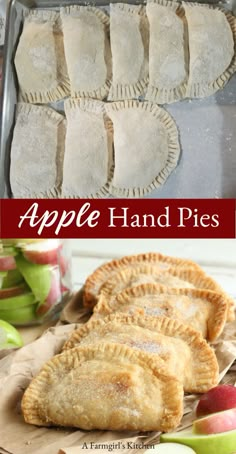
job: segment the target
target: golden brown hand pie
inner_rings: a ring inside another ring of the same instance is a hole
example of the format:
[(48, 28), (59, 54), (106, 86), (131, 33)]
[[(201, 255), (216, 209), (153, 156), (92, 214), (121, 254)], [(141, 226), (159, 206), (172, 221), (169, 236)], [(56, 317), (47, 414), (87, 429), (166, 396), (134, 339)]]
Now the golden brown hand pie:
[(64, 52), (63, 37), (60, 21), (59, 14), (55, 11), (32, 9), (25, 18), (24, 22), (23, 31), (17, 49), (15, 57), (15, 64), (20, 90), (20, 95), (23, 101), (34, 103), (46, 103), (64, 98), (70, 93), (70, 88)]
[(110, 302), (98, 303), (94, 316), (104, 317), (109, 313), (117, 313), (121, 312), (130, 315), (143, 316), (148, 315), (154, 317), (166, 316), (172, 319), (181, 321), (199, 331), (200, 331), (204, 338), (213, 341), (222, 333), (226, 322), (228, 305), (225, 297), (217, 293), (207, 290), (192, 288), (170, 288), (162, 285), (148, 283), (129, 288), (116, 295)]
[(89, 99), (85, 99), (75, 100), (69, 99), (65, 101), (65, 111), (67, 119), (67, 128), (65, 146), (65, 153), (63, 171), (63, 178), (62, 193), (63, 197), (76, 197), (80, 198), (87, 197), (101, 197), (108, 194), (108, 183), (112, 175), (112, 124), (106, 116), (104, 109), (104, 103), (100, 101)]
[(144, 89), (147, 85), (148, 79), (148, 48), (149, 42), (148, 23), (144, 6), (140, 5), (135, 5), (120, 3), (110, 4), (110, 33), (113, 71), (112, 80), (112, 84), (109, 92), (108, 99), (112, 101), (137, 98), (142, 94)]
[[(179, 158), (180, 150), (179, 136), (177, 127), (170, 114), (156, 104), (149, 102), (141, 102), (132, 100), (105, 104), (106, 113), (113, 122), (114, 132), (114, 156), (115, 163), (114, 176), (110, 189), (110, 193), (115, 196), (122, 197), (140, 197), (149, 193), (154, 189), (162, 185), (176, 166)], [(142, 125), (142, 127), (137, 128), (137, 125)]]
[(100, 9), (90, 6), (73, 5), (61, 9), (61, 15), (64, 37), (65, 54), (71, 86), (71, 96), (76, 98), (80, 97), (102, 99), (108, 94), (111, 76), (111, 54), (108, 36), (109, 22), (109, 17)]
[(154, 355), (158, 362), (160, 357), (164, 362), (170, 375), (176, 376), (181, 381), (186, 392), (205, 392), (218, 383), (218, 363), (214, 352), (203, 338), (199, 332), (176, 320), (172, 320), (166, 317), (155, 318), (148, 316), (137, 317), (133, 316), (129, 317), (124, 314), (108, 317), (102, 320), (95, 320), (87, 323), (73, 333), (65, 345), (64, 349), (72, 348), (79, 345), (84, 346), (105, 342), (125, 344), (132, 348)]
[(187, 26), (182, 6), (177, 2), (158, 0), (152, 0), (147, 3), (146, 9), (150, 27), (149, 65), (149, 81), (148, 90), (145, 98), (151, 101), (157, 102), (159, 104), (171, 103), (184, 98), (186, 94), (186, 90), (188, 75), (188, 43)]
[(11, 148), (11, 154), (10, 177), (11, 187), (14, 197), (27, 198), (57, 197), (60, 195), (62, 180), (62, 172), (64, 153), (65, 134), (66, 126), (64, 117), (50, 107), (19, 103), (16, 110), (16, 120)]
[(105, 282), (106, 280), (119, 271), (125, 268), (130, 267), (134, 268), (144, 263), (149, 263), (154, 265), (163, 270), (166, 270), (171, 267), (188, 267), (196, 269), (202, 269), (196, 263), (191, 260), (173, 257), (157, 253), (151, 252), (128, 256), (125, 256), (119, 259), (113, 260), (102, 265), (95, 270), (86, 280), (83, 293), (83, 303), (85, 307), (93, 307), (97, 302), (101, 287)]
[(48, 426), (53, 425), (75, 427), (87, 430), (97, 429), (108, 430), (169, 431), (177, 427), (181, 419), (183, 410), (183, 388), (181, 383), (175, 378), (166, 373), (166, 369), (161, 359), (159, 364), (151, 357), (123, 345), (109, 344), (93, 346), (80, 347), (65, 351), (61, 354), (56, 356), (46, 363), (39, 374), (34, 378), (23, 396), (22, 407), (23, 414), (26, 422), (41, 426)]
[(234, 47), (234, 42), (236, 38), (236, 20), (234, 16), (228, 12), (224, 12), (219, 8), (206, 5), (202, 5), (191, 3), (183, 3), (188, 26), (190, 62), (189, 65), (189, 77), (187, 91), (187, 97), (203, 97), (211, 95), (224, 86), (232, 75), (236, 70), (236, 59)]

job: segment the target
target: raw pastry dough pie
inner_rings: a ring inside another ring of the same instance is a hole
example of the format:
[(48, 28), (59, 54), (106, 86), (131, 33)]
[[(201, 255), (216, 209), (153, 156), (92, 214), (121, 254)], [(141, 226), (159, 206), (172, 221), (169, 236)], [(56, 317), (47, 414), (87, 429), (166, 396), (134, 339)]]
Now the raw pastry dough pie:
[(136, 317), (130, 317), (122, 314), (114, 317), (108, 317), (103, 320), (95, 320), (87, 323), (73, 333), (65, 345), (64, 349), (72, 348), (79, 345), (84, 346), (105, 342), (110, 343), (118, 343), (127, 345), (132, 348), (146, 352), (155, 356), (158, 364), (159, 358), (163, 359), (170, 375), (177, 376), (182, 383), (186, 392), (205, 392), (215, 385), (216, 385), (218, 377), (218, 363), (214, 352), (203, 338), (199, 332), (176, 320), (172, 320), (166, 317), (160, 317), (156, 319), (148, 316)]
[(236, 59), (234, 47), (234, 42), (236, 38), (236, 20), (234, 16), (215, 7), (188, 3), (183, 3), (188, 24), (189, 38), (190, 65), (187, 92), (187, 97), (203, 97), (208, 96), (214, 93), (225, 85), (231, 76), (236, 70)]
[(153, 264), (162, 270), (166, 270), (173, 266), (178, 267), (187, 267), (197, 269), (202, 269), (196, 263), (191, 260), (173, 257), (157, 253), (146, 253), (128, 256), (125, 256), (119, 259), (113, 260), (104, 264), (99, 267), (86, 279), (83, 292), (83, 304), (87, 307), (93, 307), (97, 302), (101, 286), (116, 273), (127, 267), (136, 267), (146, 263)]
[(65, 111), (67, 119), (67, 127), (65, 147), (65, 154), (63, 172), (63, 181), (62, 192), (64, 197), (99, 197), (108, 193), (108, 182), (112, 175), (112, 124), (106, 117), (104, 110), (104, 104), (100, 101), (84, 99), (78, 100), (67, 100), (65, 103)]
[(152, 103), (135, 101), (131, 100), (127, 101), (105, 104), (106, 112), (113, 122), (114, 128), (114, 143), (115, 165), (114, 176), (110, 190), (112, 195), (120, 197), (139, 197), (143, 196), (164, 183), (177, 164), (180, 152), (178, 132), (175, 122), (165, 110)]
[(71, 86), (71, 97), (87, 97), (99, 99), (103, 99), (107, 94), (109, 89), (111, 76), (111, 54), (108, 36), (109, 22), (109, 18), (102, 10), (89, 6), (72, 5), (61, 9), (61, 15), (63, 28), (65, 52)]
[[(142, 316), (149, 315), (153, 317), (167, 316), (172, 319), (181, 321), (201, 332), (202, 336), (210, 341), (214, 341), (222, 332), (226, 322), (228, 305), (224, 296), (208, 290), (188, 288), (171, 288), (156, 284), (147, 283), (126, 289), (122, 292), (117, 294), (115, 298), (108, 303), (104, 303), (104, 318), (107, 313), (116, 313), (121, 312), (130, 315), (138, 315)], [(102, 305), (100, 305), (99, 312), (94, 313), (102, 317)]]
[(182, 417), (183, 393), (183, 387), (178, 380), (166, 373), (166, 367), (160, 359), (159, 364), (151, 357), (123, 345), (109, 344), (104, 345), (75, 348), (56, 356), (46, 363), (39, 374), (33, 380), (23, 396), (22, 407), (25, 421), (31, 424), (42, 426), (54, 425), (76, 427), (87, 430), (97, 429), (110, 430), (168, 431), (177, 427)]
[(110, 33), (113, 69), (112, 84), (109, 93), (108, 100), (120, 100), (138, 98), (142, 93), (148, 82), (148, 53), (149, 35), (147, 18), (145, 12), (145, 8), (141, 5), (133, 5), (121, 3), (110, 4)]
[(169, 103), (185, 98), (188, 75), (188, 55), (187, 26), (182, 6), (178, 3), (165, 0), (152, 0), (147, 3), (146, 9), (150, 27), (149, 69), (149, 84), (146, 99), (156, 102), (160, 104)]
[(62, 180), (62, 171), (64, 152), (65, 130), (65, 120), (63, 116), (49, 107), (21, 103), (17, 105), (16, 115), (16, 119), (11, 150), (10, 178), (11, 188), (14, 197), (27, 198), (56, 197), (60, 195)]
[(31, 10), (25, 18), (23, 30), (17, 49), (15, 57), (15, 64), (20, 90), (20, 95), (24, 101), (34, 103), (45, 103), (61, 99), (70, 94), (70, 89), (64, 53), (63, 36), (58, 13), (53, 11), (35, 10)]

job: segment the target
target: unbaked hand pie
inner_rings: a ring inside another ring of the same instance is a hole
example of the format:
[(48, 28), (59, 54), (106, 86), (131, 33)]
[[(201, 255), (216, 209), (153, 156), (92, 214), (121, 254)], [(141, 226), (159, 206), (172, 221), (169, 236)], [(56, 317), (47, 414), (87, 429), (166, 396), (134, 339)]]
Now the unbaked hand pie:
[(95, 320), (87, 323), (73, 333), (68, 341), (65, 345), (65, 349), (72, 348), (79, 345), (84, 346), (105, 342), (110, 343), (118, 343), (127, 345), (132, 348), (145, 352), (154, 356), (158, 364), (159, 358), (164, 361), (168, 372), (171, 375), (175, 376), (183, 383), (184, 391), (189, 392), (205, 392), (217, 384), (218, 376), (218, 363), (214, 352), (203, 338), (199, 332), (176, 320), (172, 320), (166, 317), (153, 318), (149, 316), (131, 317), (122, 314), (114, 317), (108, 317), (103, 320)]
[(23, 101), (33, 103), (46, 103), (59, 100), (70, 94), (70, 88), (64, 52), (63, 37), (59, 14), (55, 11), (32, 9), (25, 17), (23, 29), (16, 52), (14, 60), (20, 89), (20, 96)]
[(160, 253), (151, 252), (128, 256), (123, 256), (122, 258), (113, 260), (103, 264), (99, 267), (86, 279), (83, 291), (83, 303), (85, 307), (93, 307), (97, 302), (101, 286), (116, 273), (125, 268), (130, 267), (134, 268), (143, 264), (152, 264), (163, 270), (167, 270), (171, 267), (184, 267), (193, 268), (197, 270), (201, 270), (200, 266), (191, 260), (168, 256)]
[[(122, 197), (142, 197), (163, 184), (174, 169), (178, 162), (180, 151), (179, 139), (177, 126), (169, 113), (155, 104), (148, 102), (142, 102), (131, 100), (127, 100), (122, 102), (108, 103), (105, 106), (106, 112), (112, 121), (114, 129), (114, 153), (115, 167), (113, 180), (110, 189), (110, 193), (115, 196)], [(142, 127), (137, 127), (137, 125), (142, 125)]]
[(188, 75), (188, 63), (189, 59), (188, 52), (188, 43), (187, 26), (182, 6), (177, 2), (158, 0), (150, 0), (146, 6), (146, 10), (150, 27), (149, 65), (149, 81), (148, 90), (145, 98), (151, 101), (157, 102), (159, 104), (171, 103), (185, 98)]
[(121, 3), (110, 4), (110, 32), (112, 59), (112, 65), (113, 69), (112, 82), (109, 92), (108, 99), (112, 101), (137, 98), (143, 93), (148, 81), (148, 57), (149, 35), (149, 27), (144, 6), (140, 5), (134, 5)]
[(128, 315), (144, 316), (148, 315), (154, 317), (166, 316), (172, 319), (181, 321), (199, 331), (203, 337), (212, 342), (218, 338), (223, 330), (226, 322), (228, 305), (226, 298), (222, 295), (208, 290), (192, 288), (172, 288), (157, 284), (149, 283), (145, 283), (127, 289), (116, 295), (116, 297), (109, 302), (99, 303), (94, 314), (95, 316), (104, 317), (109, 313), (124, 313)]
[(65, 153), (63, 171), (63, 178), (62, 193), (63, 197), (76, 197), (80, 198), (87, 197), (100, 197), (108, 193), (108, 183), (112, 175), (112, 167), (113, 163), (112, 158), (112, 124), (106, 116), (103, 102), (90, 99), (86, 99), (74, 100), (70, 99), (65, 101), (65, 110), (67, 121), (67, 128), (65, 146)]
[(108, 35), (109, 25), (109, 17), (100, 9), (90, 6), (73, 5), (62, 8), (60, 12), (62, 21), (64, 39), (65, 53), (71, 87), (71, 96), (76, 98), (80, 97), (100, 99), (105, 98), (109, 90), (111, 75), (111, 53)]
[(46, 198), (57, 197), (60, 195), (62, 180), (62, 172), (64, 153), (65, 131), (66, 128), (64, 116), (55, 111), (51, 108), (46, 106), (39, 106), (30, 104), (18, 103), (16, 111), (16, 121), (13, 136), (11, 151), (10, 179), (11, 189), (14, 197), (25, 198)]
[(80, 347), (65, 351), (61, 354), (56, 356), (46, 363), (40, 372), (33, 380), (25, 392), (22, 402), (22, 410), (26, 422), (41, 426), (49, 426), (53, 425), (69, 427), (78, 427), (85, 430), (99, 429), (106, 430), (169, 431), (177, 427), (180, 422), (183, 411), (183, 385), (175, 378), (170, 376), (166, 371), (165, 364), (160, 359), (159, 363), (142, 352), (136, 351), (126, 346), (117, 344), (101, 344), (94, 346)]
[(190, 62), (189, 65), (189, 77), (187, 91), (187, 96), (192, 98), (195, 97), (203, 97), (208, 96), (216, 92), (219, 88), (223, 88), (229, 79), (236, 70), (236, 59), (234, 47), (234, 42), (236, 38), (236, 19), (232, 14), (225, 12), (214, 6), (183, 3), (184, 8), (188, 25)]

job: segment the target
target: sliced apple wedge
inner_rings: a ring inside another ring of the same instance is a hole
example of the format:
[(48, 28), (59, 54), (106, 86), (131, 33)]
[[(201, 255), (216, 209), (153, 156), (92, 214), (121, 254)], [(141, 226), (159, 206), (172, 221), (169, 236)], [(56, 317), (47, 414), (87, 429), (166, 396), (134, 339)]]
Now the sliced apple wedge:
[(36, 316), (36, 309), (37, 305), (36, 304), (32, 304), (32, 305), (27, 306), (16, 309), (0, 310), (0, 319), (4, 320), (12, 324), (17, 325), (21, 325), (36, 321), (37, 317)]
[(212, 435), (200, 435), (194, 434), (190, 431), (183, 431), (163, 434), (160, 438), (161, 442), (165, 443), (168, 442), (173, 442), (183, 444), (190, 447), (198, 454), (234, 454), (236, 451), (236, 430), (221, 433)]
[(56, 239), (45, 240), (40, 242), (28, 244), (22, 249), (23, 256), (29, 261), (35, 264), (40, 264), (42, 265), (47, 264), (56, 265), (58, 262), (58, 252), (61, 247), (60, 240)]
[(16, 330), (14, 326), (3, 320), (0, 320), (0, 349), (19, 347), (23, 346), (23, 342), (22, 337), (21, 337), (19, 332)]
[(231, 409), (220, 412), (215, 413), (199, 419), (193, 422), (193, 432), (199, 434), (215, 434), (224, 432), (229, 431), (236, 430), (236, 407)]
[(215, 387), (211, 389), (207, 392), (201, 396), (196, 409), (196, 417), (200, 417), (226, 410), (233, 408), (236, 408), (236, 387), (232, 385), (224, 384)]
[(16, 309), (30, 305), (34, 304), (37, 302), (35, 297), (32, 292), (24, 292), (26, 293), (9, 298), (0, 299), (0, 310), (9, 310)]
[(52, 275), (51, 286), (48, 294), (47, 297), (44, 302), (39, 303), (36, 313), (40, 317), (44, 315), (56, 304), (60, 301), (62, 296), (62, 292), (60, 278), (60, 273), (58, 268), (55, 268), (51, 270)]
[(38, 301), (40, 303), (45, 301), (48, 295), (51, 288), (52, 278), (52, 273), (51, 266), (47, 265), (42, 265), (34, 264), (25, 259), (23, 256), (19, 255), (16, 259), (17, 266), (20, 272), (23, 276), (26, 282)]
[(4, 277), (2, 283), (2, 288), (5, 289), (24, 283), (24, 279), (22, 275), (17, 268), (13, 270), (9, 270)]

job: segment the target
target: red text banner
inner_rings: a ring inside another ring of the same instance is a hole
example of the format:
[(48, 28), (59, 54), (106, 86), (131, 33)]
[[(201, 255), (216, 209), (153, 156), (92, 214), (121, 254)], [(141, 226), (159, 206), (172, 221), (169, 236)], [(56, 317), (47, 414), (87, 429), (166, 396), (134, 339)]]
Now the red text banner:
[(51, 238), (55, 237), (66, 238), (235, 238), (235, 200), (231, 199), (153, 199), (61, 199), (51, 200), (39, 199), (35, 200), (31, 199), (2, 199), (0, 203), (0, 238)]

